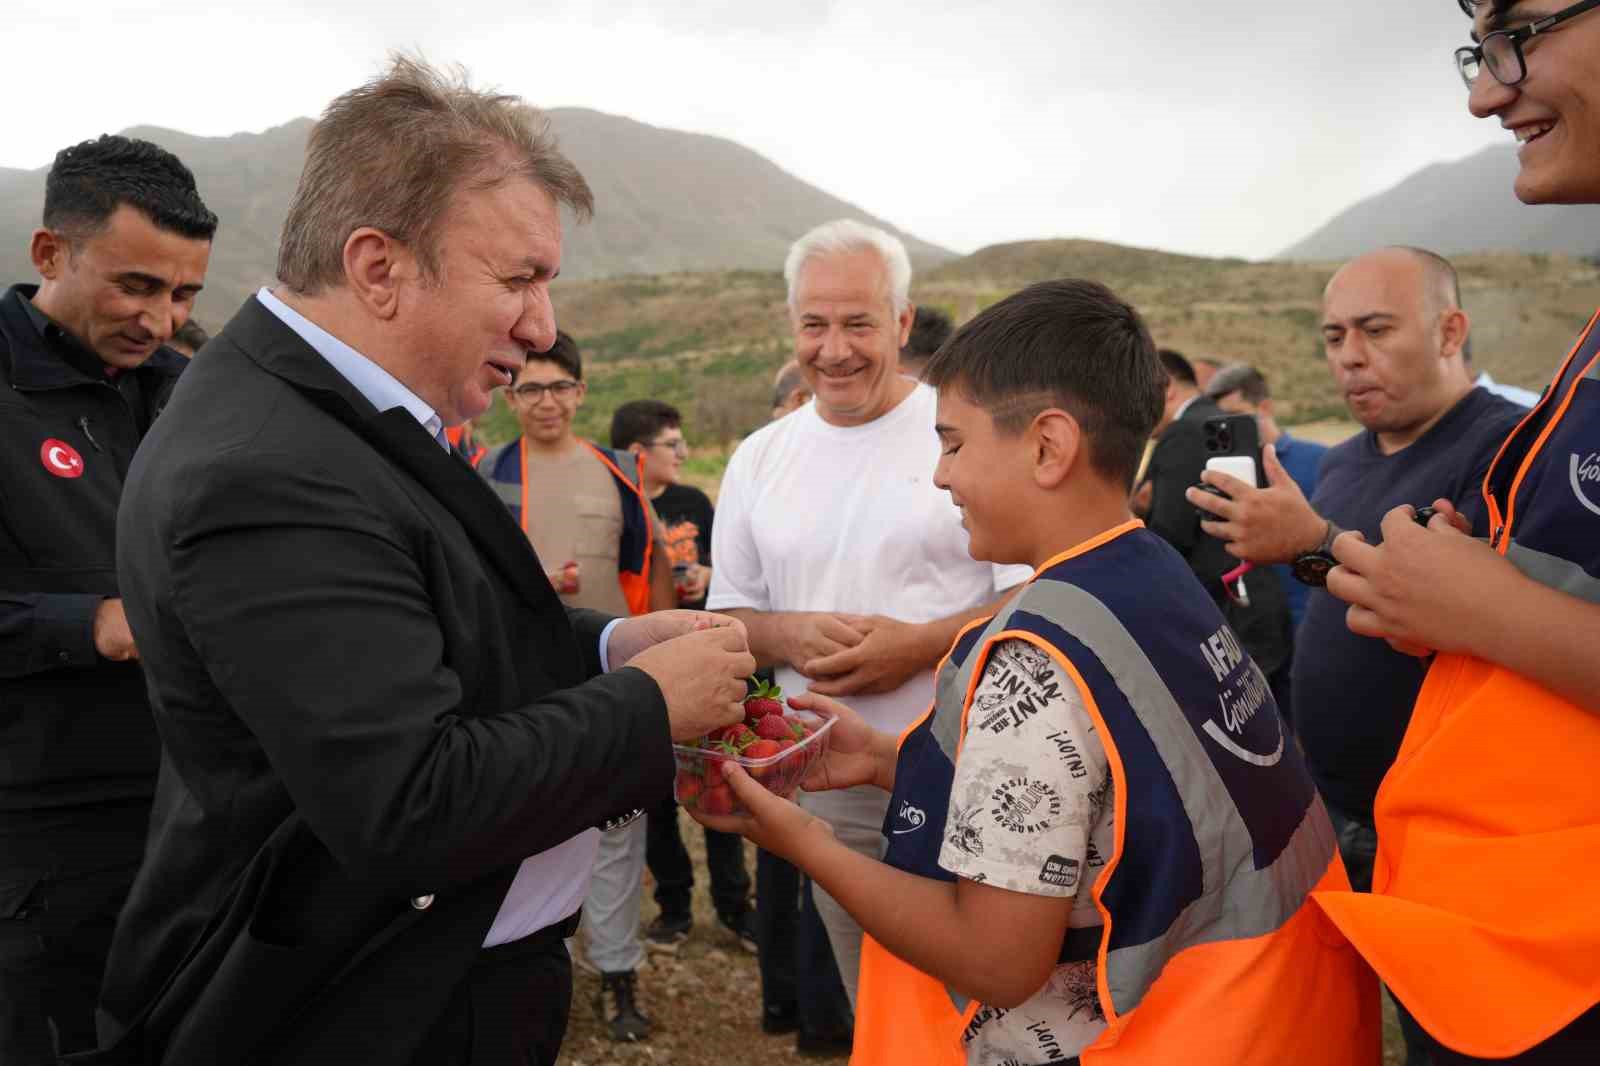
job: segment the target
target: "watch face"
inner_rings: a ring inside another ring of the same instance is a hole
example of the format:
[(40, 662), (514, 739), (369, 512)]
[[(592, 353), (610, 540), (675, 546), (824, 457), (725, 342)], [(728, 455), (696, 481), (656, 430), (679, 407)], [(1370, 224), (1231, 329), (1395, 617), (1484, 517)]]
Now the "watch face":
[(1294, 577), (1302, 583), (1314, 587), (1325, 587), (1328, 572), (1337, 565), (1337, 561), (1329, 555), (1321, 553), (1312, 553), (1298, 557), (1294, 562), (1292, 572)]

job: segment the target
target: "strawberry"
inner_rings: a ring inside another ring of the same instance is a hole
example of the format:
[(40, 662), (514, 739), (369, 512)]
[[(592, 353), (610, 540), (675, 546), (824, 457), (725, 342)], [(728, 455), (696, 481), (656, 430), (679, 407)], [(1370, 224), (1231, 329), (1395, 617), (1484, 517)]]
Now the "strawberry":
[(744, 705), (747, 723), (753, 725), (768, 715), (778, 715), (781, 719), (783, 712), (782, 695), (780, 686), (762, 681), (755, 681), (755, 689), (745, 698)]
[(694, 809), (706, 785), (702, 778), (689, 771), (683, 771), (677, 777), (675, 790), (677, 801), (686, 808)]
[(719, 758), (709, 758), (704, 759), (704, 773), (705, 787), (708, 789), (722, 785), (724, 781), (723, 771), (724, 765), (724, 760)]
[(797, 742), (803, 741), (807, 737), (811, 735), (812, 730), (806, 723), (796, 720), (791, 723), (792, 727), (792, 737)]
[(741, 751), (757, 738), (754, 734), (744, 723), (737, 723), (713, 732), (708, 739), (712, 742), (712, 746), (725, 745), (736, 753)]
[(735, 800), (731, 788), (724, 783), (708, 789), (700, 796), (700, 810), (704, 813), (710, 815), (728, 815), (734, 812)]
[(793, 737), (793, 731), (788, 721), (780, 714), (768, 714), (760, 719), (752, 728), (757, 737), (769, 740), (780, 740)]
[[(758, 760), (765, 759), (782, 754), (778, 740), (768, 739), (758, 739), (745, 749), (744, 755), (745, 759)], [(778, 762), (763, 766), (751, 766), (747, 768), (752, 777), (758, 780), (766, 780), (774, 776), (781, 769)]]

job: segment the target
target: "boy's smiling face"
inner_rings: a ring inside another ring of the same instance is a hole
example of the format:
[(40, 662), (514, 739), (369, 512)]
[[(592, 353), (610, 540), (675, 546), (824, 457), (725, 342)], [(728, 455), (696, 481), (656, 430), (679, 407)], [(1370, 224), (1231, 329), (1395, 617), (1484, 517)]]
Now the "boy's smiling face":
[(962, 394), (957, 383), (939, 389), (936, 428), (941, 444), (941, 455), (934, 474), (935, 485), (949, 492), (969, 533), (969, 554), (975, 559), (1001, 563), (1033, 563), (1031, 547), (1025, 543), (1027, 523), (1019, 520), (1037, 486), (1033, 477), (1033, 446), (1026, 431), (1014, 434), (1000, 432), (987, 409), (974, 403)]

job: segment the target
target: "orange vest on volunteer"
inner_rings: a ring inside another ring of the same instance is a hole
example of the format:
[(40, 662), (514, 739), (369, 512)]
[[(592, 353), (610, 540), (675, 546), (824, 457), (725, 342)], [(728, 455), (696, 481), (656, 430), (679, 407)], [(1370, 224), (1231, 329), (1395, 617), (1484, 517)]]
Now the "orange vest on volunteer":
[[(1315, 900), (1365, 957), (1421, 1026), (1439, 1042), (1467, 1056), (1496, 1059), (1520, 1054), (1548, 1040), (1600, 1002), (1600, 909), (1595, 905), (1600, 866), (1600, 716), (1505, 668), (1467, 656), (1441, 654), (1430, 668), (1397, 758), (1380, 787), (1374, 807), (1379, 839), (1372, 894), (1319, 893)], [(1506, 440), (1484, 482), (1493, 547), (1533, 580), (1600, 603), (1600, 328), (1597, 314), (1538, 403)]]
[[(1061, 947), (1060, 961), (1097, 960), (1098, 997), (1109, 1026), (1079, 1057), (1086, 1066), (1376, 1066), (1380, 1052), (1379, 994), (1370, 970), (1307, 900), (1313, 888), (1348, 886), (1328, 816), (1261, 676), (1181, 557), (1136, 521), (1048, 562), (1001, 612), (964, 630), (938, 671), (934, 706), (901, 737), (884, 862), (924, 877), (954, 880), (937, 862), (970, 702), (993, 644), (1016, 637), (1046, 651), (1074, 683), (1107, 750), (1115, 788), (1116, 849), (1091, 887), (1105, 924), (1098, 928), (1070, 930)], [(935, 1066), (964, 1063), (963, 1033), (982, 1006), (889, 953), (869, 935), (863, 946), (852, 1066)], [(896, 813), (914, 809), (927, 824), (920, 832), (892, 832)]]
[[(643, 458), (626, 452), (603, 448), (581, 439), (580, 444), (591, 452), (611, 473), (621, 498), (622, 524), (618, 554), (619, 583), (630, 612), (635, 615), (647, 613), (651, 608), (650, 576), (654, 541), (648, 504), (643, 491)], [(514, 441), (491, 450), (475, 465), (510, 510), (524, 532), (528, 533), (528, 485), (526, 475), (526, 441), (519, 437)], [(630, 468), (635, 472), (631, 477), (623, 471)]]

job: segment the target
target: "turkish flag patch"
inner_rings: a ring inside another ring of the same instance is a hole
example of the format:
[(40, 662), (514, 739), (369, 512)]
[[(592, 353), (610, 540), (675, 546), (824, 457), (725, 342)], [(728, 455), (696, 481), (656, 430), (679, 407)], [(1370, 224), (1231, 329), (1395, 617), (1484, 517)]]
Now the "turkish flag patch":
[(42, 443), (39, 454), (42, 464), (47, 471), (60, 478), (73, 479), (81, 477), (84, 471), (84, 462), (81, 455), (70, 445), (60, 440), (51, 438)]

